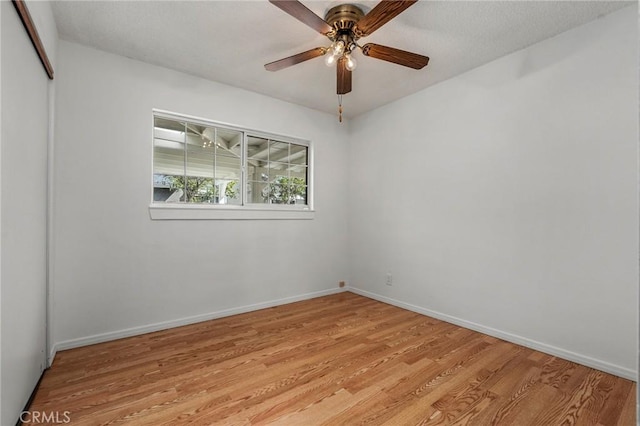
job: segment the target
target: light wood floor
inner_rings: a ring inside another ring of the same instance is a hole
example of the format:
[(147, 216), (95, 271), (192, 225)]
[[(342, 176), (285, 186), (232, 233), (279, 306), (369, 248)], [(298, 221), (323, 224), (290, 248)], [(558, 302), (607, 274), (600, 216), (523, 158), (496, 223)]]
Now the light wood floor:
[(93, 425), (128, 423), (137, 425), (224, 424), (338, 425), (342, 424), (435, 425), (635, 425), (636, 386), (633, 382), (456, 326), (349, 293), (330, 296), (58, 353), (52, 368), (47, 371), (30, 410), (68, 412), (72, 424)]

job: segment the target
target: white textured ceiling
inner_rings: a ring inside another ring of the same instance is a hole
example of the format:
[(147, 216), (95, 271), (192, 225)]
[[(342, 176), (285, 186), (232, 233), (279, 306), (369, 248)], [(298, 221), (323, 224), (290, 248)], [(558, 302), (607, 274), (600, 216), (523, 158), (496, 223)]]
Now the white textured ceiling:
[[(327, 39), (264, 0), (234, 1), (55, 1), (53, 11), (61, 38), (153, 64), (159, 65), (334, 114), (337, 107), (335, 69), (326, 66), (320, 57), (277, 72), (265, 71), (263, 64), (316, 47), (329, 45)], [(490, 61), (597, 18), (632, 3), (619, 1), (435, 1), (421, 0), (360, 43), (373, 42), (430, 56), (429, 66), (418, 71), (356, 54), (358, 67), (353, 74), (353, 92), (344, 96), (345, 116), (353, 117), (479, 66)], [(346, 1), (301, 0), (305, 5), (321, 17), (329, 8)], [(359, 0), (354, 2), (368, 12), (378, 1)]]

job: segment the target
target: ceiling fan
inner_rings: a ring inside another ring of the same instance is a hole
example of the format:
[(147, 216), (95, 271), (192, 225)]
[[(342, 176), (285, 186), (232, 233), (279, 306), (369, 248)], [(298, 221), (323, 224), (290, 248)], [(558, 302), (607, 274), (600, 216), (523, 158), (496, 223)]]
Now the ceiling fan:
[[(394, 48), (372, 43), (368, 43), (362, 46), (357, 43), (359, 39), (368, 36), (415, 3), (418, 0), (382, 0), (366, 15), (358, 6), (350, 4), (344, 4), (336, 6), (328, 10), (324, 19), (321, 18), (297, 0), (268, 0), (274, 5), (313, 29), (326, 36), (331, 42), (330, 47), (319, 47), (285, 58), (266, 64), (265, 68), (269, 71), (276, 71), (321, 56), (327, 55), (325, 61), (327, 65), (337, 64), (337, 95), (344, 95), (352, 91), (352, 72), (356, 66), (356, 62), (352, 55), (356, 48), (360, 48), (364, 55), (370, 57), (416, 69), (421, 69), (428, 64), (428, 57)], [(339, 111), (341, 120), (342, 107), (340, 101)]]

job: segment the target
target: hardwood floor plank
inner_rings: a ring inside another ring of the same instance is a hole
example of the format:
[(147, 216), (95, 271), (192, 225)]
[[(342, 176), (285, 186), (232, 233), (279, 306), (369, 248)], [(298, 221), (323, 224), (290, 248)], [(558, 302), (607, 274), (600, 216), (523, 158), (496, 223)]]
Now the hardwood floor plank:
[[(611, 377), (614, 381), (613, 386), (613, 390), (604, 403), (602, 408), (593, 410), (597, 413), (597, 422), (604, 425), (608, 423), (612, 425), (617, 424), (623, 412), (624, 406), (627, 400), (626, 395), (635, 394), (633, 383), (627, 380), (615, 377)], [(635, 398), (633, 402), (635, 403)]]
[(582, 423), (584, 419), (583, 413), (586, 411), (586, 407), (593, 402), (595, 389), (598, 385), (605, 374), (594, 370), (588, 374), (587, 378), (582, 382), (578, 390), (572, 396), (564, 410), (557, 420), (561, 424), (575, 424), (579, 422)]
[(475, 408), (485, 407), (491, 404), (499, 396), (495, 394), (477, 387), (470, 387), (467, 390), (440, 407), (431, 405), (438, 410), (439, 416), (431, 416), (428, 420), (420, 422), (421, 425), (429, 426), (438, 425), (450, 425), (462, 419), (475, 412)]
[(252, 424), (269, 424), (279, 418), (293, 412), (301, 411), (306, 407), (326, 398), (340, 390), (341, 388), (337, 383), (339, 379), (339, 375), (335, 374), (330, 374), (320, 379), (308, 382), (299, 386), (294, 387), (278, 395), (247, 407), (243, 411), (224, 419), (231, 423), (241, 423), (247, 419)]
[[(617, 425), (621, 426), (632, 425), (636, 424), (638, 412), (637, 414), (636, 410), (637, 405), (636, 398), (637, 392), (636, 388), (638, 383), (634, 383), (628, 396), (626, 400), (621, 413), (618, 420)], [(609, 419), (601, 419), (601, 424), (615, 424), (613, 423), (609, 423)]]
[(352, 396), (348, 391), (341, 389), (332, 395), (306, 407), (301, 410), (295, 411), (279, 418), (269, 424), (275, 425), (285, 425), (283, 426), (308, 424), (313, 425), (321, 424), (331, 417), (338, 410), (346, 405), (350, 404)]
[[(532, 376), (527, 376), (523, 381), (523, 387), (519, 388), (501, 409), (496, 413), (497, 415), (492, 419), (491, 424), (521, 425), (525, 426), (552, 425), (559, 425), (564, 423), (540, 423), (537, 419), (540, 413), (545, 411), (546, 407), (557, 398), (558, 391), (555, 388), (542, 384), (538, 381), (531, 381)], [(533, 376), (538, 373), (536, 371)]]
[(343, 425), (347, 426), (357, 423), (357, 419), (362, 419), (370, 413), (371, 407), (379, 406), (385, 403), (388, 396), (375, 387), (370, 387), (353, 394), (352, 400), (349, 403), (337, 408), (336, 412), (326, 420), (319, 424), (323, 426), (336, 426)]
[(494, 400), (487, 398), (479, 403), (472, 409), (463, 414), (450, 424), (457, 426), (481, 426), (496, 425), (500, 424), (495, 421), (497, 412), (508, 400), (507, 398), (497, 395)]
[(635, 383), (564, 360), (351, 293), (342, 293), (153, 333), (60, 352), (51, 369), (46, 372), (30, 409), (41, 411), (69, 411), (72, 425), (132, 424), (137, 425), (267, 425), (348, 425), (364, 423), (376, 425), (533, 425), (635, 425)]

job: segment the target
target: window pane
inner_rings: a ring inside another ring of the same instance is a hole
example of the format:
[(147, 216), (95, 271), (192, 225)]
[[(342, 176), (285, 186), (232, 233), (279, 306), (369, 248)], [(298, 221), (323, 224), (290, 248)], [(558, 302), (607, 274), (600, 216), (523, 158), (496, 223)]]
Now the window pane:
[(185, 137), (185, 123), (156, 117), (154, 120), (154, 149), (153, 162), (154, 184), (154, 201), (159, 202), (178, 202), (184, 194), (174, 184), (177, 179), (183, 179), (184, 174), (185, 156), (184, 145)]
[(288, 176), (289, 163), (271, 162), (268, 165), (270, 172), (269, 174), (271, 178), (270, 180), (272, 180), (277, 177), (280, 176)]
[(298, 204), (305, 205), (307, 204), (307, 199), (308, 187), (305, 185), (294, 185), (294, 186), (291, 191), (293, 195), (292, 199), (294, 204)]
[(233, 157), (237, 158), (241, 158), (242, 140), (243, 134), (239, 131), (221, 128), (208, 127), (203, 130), (203, 139), (205, 144), (216, 148), (216, 155)]
[(183, 179), (177, 180), (176, 185), (180, 187), (180, 189), (184, 191), (184, 195), (181, 201), (185, 201), (189, 203), (217, 203), (217, 192), (212, 179), (198, 176), (187, 176), (187, 182), (185, 187)]
[(186, 166), (187, 184), (181, 188), (185, 191), (185, 201), (189, 203), (218, 203), (218, 189), (214, 184), (214, 147), (202, 144), (201, 138), (187, 132), (187, 157)]
[(232, 157), (222, 156), (218, 154), (216, 149), (216, 154), (214, 158), (214, 176), (216, 179), (237, 180), (241, 179), (241, 161), (239, 157)]
[(278, 175), (266, 185), (262, 188), (263, 201), (272, 204), (305, 204), (307, 189), (305, 178), (289, 177), (284, 175)]
[(158, 117), (154, 117), (154, 138), (167, 140), (185, 143), (185, 123), (180, 121), (171, 120)]
[(277, 161), (284, 162), (288, 162), (289, 150), (289, 144), (281, 142), (273, 141), (269, 141), (269, 150), (268, 161), (271, 162)]
[(197, 145), (187, 144), (187, 150), (186, 171), (188, 176), (213, 178), (214, 160), (214, 148), (210, 147), (203, 148), (202, 146)]
[(256, 159), (267, 160), (268, 152), (268, 140), (266, 139), (252, 136), (248, 136), (247, 141), (247, 152), (248, 158), (252, 159)]
[(203, 203), (224, 204), (229, 203), (242, 204), (238, 182), (241, 178), (241, 165), (240, 152), (242, 144), (242, 132), (212, 127), (206, 127), (189, 124), (187, 128), (187, 176), (186, 201), (190, 203)]
[(267, 167), (263, 167), (264, 163), (259, 161), (250, 160), (248, 169), (247, 173), (249, 181), (264, 182), (268, 182), (269, 180), (270, 171)]
[(291, 183), (298, 185), (307, 185), (308, 180), (307, 173), (307, 167), (303, 166), (291, 166), (289, 170), (289, 176), (291, 180)]
[(241, 205), (241, 191), (240, 193), (241, 186), (239, 180), (225, 181), (227, 180), (216, 180), (217, 183), (220, 189), (220, 195), (219, 204), (226, 204)]
[(250, 203), (269, 203), (268, 192), (267, 192), (269, 183), (264, 182), (260, 182), (252, 181), (247, 184), (247, 196)]
[(289, 163), (293, 164), (304, 165), (308, 165), (308, 147), (303, 146), (299, 145), (295, 145), (291, 144), (291, 153), (289, 159)]
[(173, 142), (167, 142), (156, 139), (154, 145), (154, 174), (171, 175), (183, 175), (185, 158), (184, 151), (184, 144)]
[(240, 182), (241, 177), (241, 159), (237, 157), (230, 157), (218, 155), (219, 150), (216, 151), (214, 172), (215, 182), (218, 187), (219, 198), (218, 202), (221, 204), (242, 204), (242, 198)]

